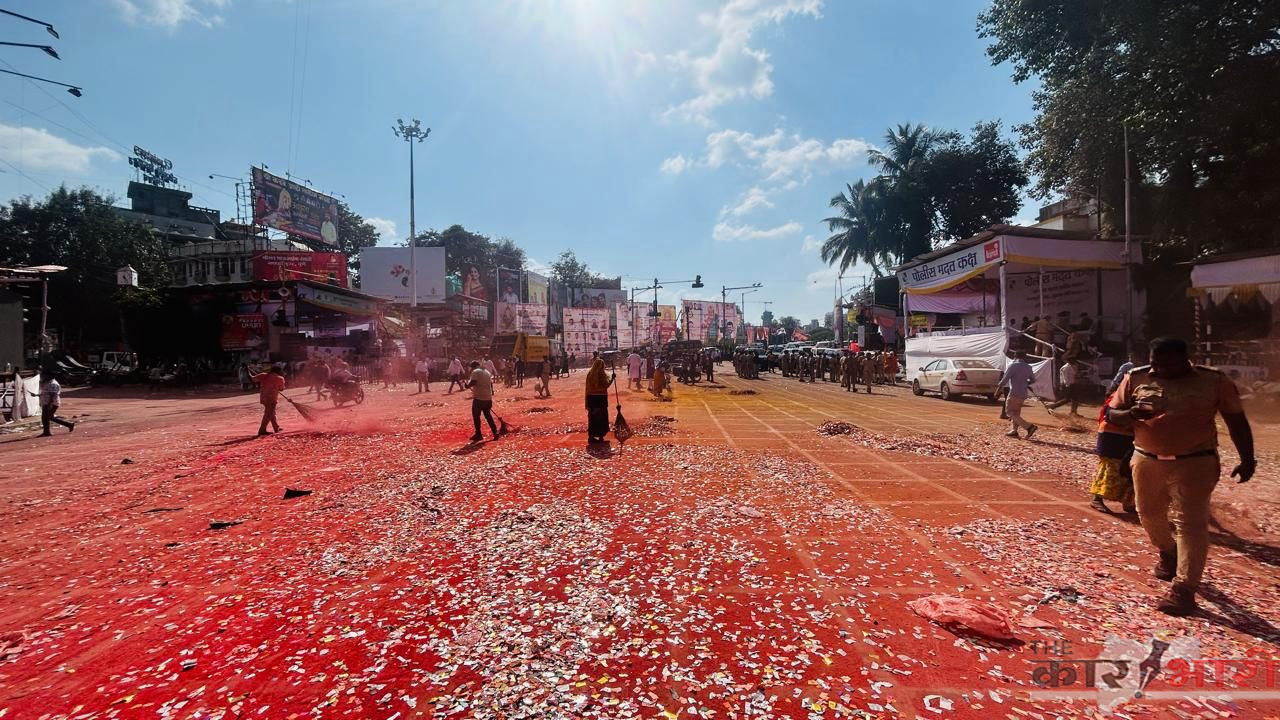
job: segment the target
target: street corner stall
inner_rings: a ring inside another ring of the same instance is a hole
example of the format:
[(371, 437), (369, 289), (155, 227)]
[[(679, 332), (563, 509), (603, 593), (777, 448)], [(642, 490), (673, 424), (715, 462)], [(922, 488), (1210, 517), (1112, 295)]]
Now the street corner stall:
[(1196, 261), (1192, 266), (1190, 296), (1194, 305), (1194, 343), (1198, 361), (1214, 366), (1230, 375), (1244, 390), (1280, 397), (1280, 314), (1275, 306), (1280, 296), (1280, 250), (1264, 250), (1214, 256)]
[[(902, 327), (907, 331), (906, 350), (907, 381), (912, 381), (924, 365), (942, 358), (983, 358), (997, 369), (1004, 369), (1015, 351), (1026, 350), (1036, 371), (1035, 392), (1051, 397), (1057, 366), (1065, 359), (1079, 357), (1103, 385), (1126, 355), (1143, 303), (1142, 294), (1132, 290), (1124, 239), (1101, 237), (1095, 233), (997, 225), (972, 237), (918, 257), (896, 268), (902, 300)], [(1140, 249), (1135, 245), (1127, 258), (1134, 264), (1141, 263)]]

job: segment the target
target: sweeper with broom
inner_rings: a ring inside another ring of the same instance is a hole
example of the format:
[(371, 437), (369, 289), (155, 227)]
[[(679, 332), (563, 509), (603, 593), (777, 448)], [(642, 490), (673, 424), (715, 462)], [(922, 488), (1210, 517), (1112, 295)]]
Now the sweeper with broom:
[(608, 415), (608, 392), (610, 385), (616, 380), (616, 373), (606, 374), (604, 360), (597, 355), (593, 360), (585, 382), (585, 402), (588, 424), (588, 444), (604, 442), (605, 435), (610, 431), (610, 425)]
[(286, 387), (286, 383), (282, 368), (278, 366), (272, 366), (269, 371), (253, 375), (251, 379), (260, 386), (260, 402), (263, 407), (263, 414), (258, 435), (263, 436), (268, 435), (267, 426), (269, 422), (274, 432), (279, 433), (281, 429), (277, 421), (276, 414), (278, 400)]

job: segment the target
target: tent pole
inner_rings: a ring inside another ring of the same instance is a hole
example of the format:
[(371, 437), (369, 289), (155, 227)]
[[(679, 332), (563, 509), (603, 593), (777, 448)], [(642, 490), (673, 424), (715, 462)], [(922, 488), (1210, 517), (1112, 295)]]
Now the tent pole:
[(998, 297), (1000, 316), (1000, 325), (1002, 329), (1008, 327), (1007, 290), (1006, 269), (1007, 261), (1001, 261), (998, 266), (999, 280), (999, 293)]

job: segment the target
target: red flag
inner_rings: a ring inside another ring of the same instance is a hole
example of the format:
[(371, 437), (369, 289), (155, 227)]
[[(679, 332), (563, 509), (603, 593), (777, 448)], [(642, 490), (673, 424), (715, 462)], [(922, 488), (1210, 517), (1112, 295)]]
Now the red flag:
[(797, 342), (808, 341), (810, 336), (797, 327), (792, 334), (792, 340)]

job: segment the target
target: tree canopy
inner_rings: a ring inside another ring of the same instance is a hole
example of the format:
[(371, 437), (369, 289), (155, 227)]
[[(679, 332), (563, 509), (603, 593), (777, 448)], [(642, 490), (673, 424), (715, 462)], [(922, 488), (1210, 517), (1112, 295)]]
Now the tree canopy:
[(889, 268), (941, 244), (965, 238), (1015, 215), (1019, 207), (1021, 189), (1028, 181), (1011, 142), (1003, 138), (999, 122), (978, 123), (967, 138), (958, 132), (932, 130), (920, 125), (901, 125), (886, 132), (883, 149), (872, 151), (869, 162), (881, 172), (872, 180), (849, 183), (843, 191), (828, 202), (838, 213), (824, 219), (831, 234), (819, 249), (822, 260), (846, 270), (857, 262), (867, 263), (878, 276)]
[(551, 263), (551, 277), (564, 287), (579, 288), (606, 288), (610, 287), (621, 288), (617, 278), (607, 278), (591, 271), (587, 264), (579, 260), (573, 250), (564, 250), (555, 262)]
[(1036, 177), (1034, 195), (1084, 194), (1099, 198), (1112, 231), (1123, 231), (1125, 129), (1130, 139), (1134, 234), (1150, 235), (1153, 254), (1185, 259), (1213, 251), (1275, 246), (1280, 236), (1280, 104), (1280, 5), (1272, 0), (1116, 0), (1108, 2), (1071, 0), (994, 0), (978, 20), (979, 35), (992, 40), (987, 52), (995, 64), (1011, 63), (1015, 82), (1036, 80), (1035, 120), (1018, 128), (1029, 169)]
[(456, 223), (442, 231), (428, 230), (419, 234), (415, 241), (418, 247), (446, 247), (446, 272), (462, 274), (472, 267), (490, 271), (500, 268), (513, 269), (524, 269), (526, 262), (526, 253), (509, 238), (501, 238), (495, 241), (484, 235), (470, 231)]

